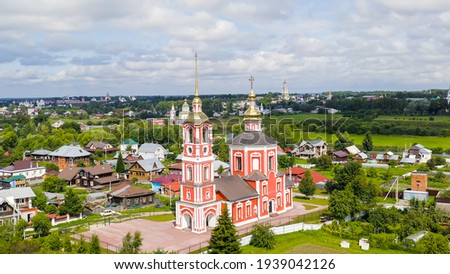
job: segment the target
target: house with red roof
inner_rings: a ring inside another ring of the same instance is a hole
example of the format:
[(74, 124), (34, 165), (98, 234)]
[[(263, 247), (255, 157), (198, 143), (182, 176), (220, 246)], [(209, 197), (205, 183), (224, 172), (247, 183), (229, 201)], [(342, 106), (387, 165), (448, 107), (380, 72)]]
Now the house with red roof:
[(172, 181), (174, 182), (169, 182), (161, 183), (161, 189), (160, 189), (162, 194), (173, 197), (180, 197), (180, 183), (177, 181)]
[(180, 182), (182, 179), (182, 175), (180, 174), (170, 174), (162, 176), (156, 178), (151, 181), (152, 186), (152, 190), (153, 190), (156, 192), (162, 192), (162, 185), (165, 184), (173, 182)]
[(297, 186), (305, 175), (306, 171), (308, 171), (309, 170), (314, 182), (315, 183), (317, 187), (322, 189), (327, 181), (331, 179), (322, 174), (314, 170), (310, 169), (306, 169), (299, 167), (293, 167), (291, 168), (284, 171), (284, 172), (288, 178), (290, 178), (293, 183)]

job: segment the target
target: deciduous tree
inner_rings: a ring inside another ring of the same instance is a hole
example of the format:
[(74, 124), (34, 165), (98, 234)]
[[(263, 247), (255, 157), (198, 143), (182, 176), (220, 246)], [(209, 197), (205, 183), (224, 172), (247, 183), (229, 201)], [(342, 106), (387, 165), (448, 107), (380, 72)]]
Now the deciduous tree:
[(311, 196), (313, 196), (316, 189), (316, 186), (313, 180), (313, 178), (310, 171), (308, 169), (305, 173), (304, 177), (301, 180), (299, 184), (299, 191), (303, 194), (308, 197)]
[(49, 218), (43, 213), (39, 213), (34, 217), (32, 219), (32, 226), (34, 230), (38, 237), (48, 236), (51, 226), (51, 223)]
[(252, 228), (251, 235), (252, 233), (252, 237), (250, 241), (250, 245), (256, 247), (268, 249), (272, 249), (276, 246), (276, 242), (275, 235), (268, 225), (260, 224), (255, 224)]

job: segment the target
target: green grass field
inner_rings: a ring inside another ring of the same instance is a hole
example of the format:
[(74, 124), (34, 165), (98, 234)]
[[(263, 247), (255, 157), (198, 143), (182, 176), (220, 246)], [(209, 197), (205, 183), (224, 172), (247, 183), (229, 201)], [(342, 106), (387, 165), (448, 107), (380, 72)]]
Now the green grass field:
[[(450, 148), (450, 137), (434, 136), (414, 136), (392, 135), (372, 135), (373, 141), (374, 146), (398, 147), (398, 150), (401, 151), (407, 149), (414, 144), (417, 143), (421, 144), (427, 148), (442, 147), (444, 150)], [(315, 132), (311, 132), (295, 131), (293, 140), (295, 144), (303, 140), (312, 140), (320, 138), (326, 141), (330, 144), (335, 142), (337, 139), (336, 135)], [(349, 134), (348, 136), (350, 141), (357, 145), (362, 146), (362, 142), (365, 136), (356, 134)]]
[[(321, 230), (316, 231), (302, 231), (276, 236), (277, 244), (275, 248), (271, 250), (256, 248), (250, 245), (242, 247), (242, 253), (247, 254), (399, 254), (404, 252), (396, 250), (387, 250), (371, 247), (367, 251), (360, 249), (356, 240), (343, 239), (329, 234)], [(341, 248), (339, 243), (343, 240), (350, 242), (350, 248)]]
[(144, 219), (152, 221), (161, 222), (171, 221), (175, 219), (175, 216), (172, 214), (167, 214), (163, 215), (158, 215), (146, 217)]

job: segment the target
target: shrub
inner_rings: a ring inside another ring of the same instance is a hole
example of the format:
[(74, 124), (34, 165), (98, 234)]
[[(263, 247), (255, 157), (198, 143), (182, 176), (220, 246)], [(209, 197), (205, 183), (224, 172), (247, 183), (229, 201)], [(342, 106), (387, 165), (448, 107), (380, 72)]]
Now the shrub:
[(253, 227), (251, 232), (252, 236), (250, 243), (251, 246), (268, 249), (273, 249), (276, 245), (276, 241), (274, 233), (269, 229), (271, 228), (267, 225), (259, 224), (255, 224)]

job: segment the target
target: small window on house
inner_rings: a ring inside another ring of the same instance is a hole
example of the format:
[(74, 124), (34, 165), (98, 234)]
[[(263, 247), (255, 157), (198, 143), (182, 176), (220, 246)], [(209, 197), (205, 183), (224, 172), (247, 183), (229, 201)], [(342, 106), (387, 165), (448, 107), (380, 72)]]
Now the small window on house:
[(206, 197), (206, 199), (210, 199), (210, 190), (207, 190), (205, 195)]
[(186, 195), (186, 199), (189, 200), (191, 199), (191, 194), (190, 190), (187, 190)]

